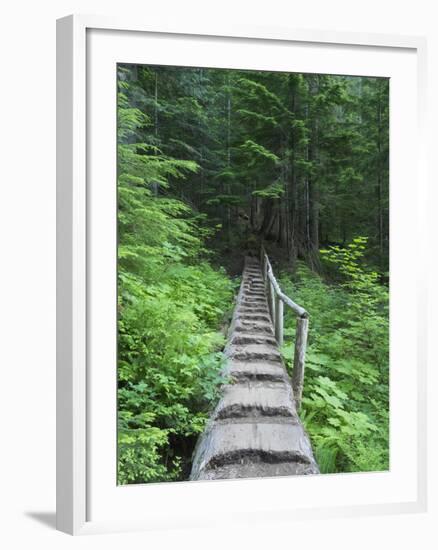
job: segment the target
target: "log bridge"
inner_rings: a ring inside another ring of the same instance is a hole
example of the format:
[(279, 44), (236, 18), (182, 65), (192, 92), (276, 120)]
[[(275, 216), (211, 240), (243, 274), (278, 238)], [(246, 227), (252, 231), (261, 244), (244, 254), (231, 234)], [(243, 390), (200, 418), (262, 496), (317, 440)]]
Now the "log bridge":
[[(221, 397), (196, 445), (190, 480), (198, 480), (269, 477), (319, 473), (308, 436), (297, 413), (300, 407), (304, 375), (304, 366), (308, 324), (308, 312), (283, 293), (276, 280), (266, 251), (262, 247), (260, 259), (246, 256), (242, 279), (224, 353), (228, 359), (223, 373), (225, 380)], [(283, 342), (283, 319), (284, 305), (292, 309), (297, 317), (294, 363), (291, 380), (286, 371), (279, 349)]]

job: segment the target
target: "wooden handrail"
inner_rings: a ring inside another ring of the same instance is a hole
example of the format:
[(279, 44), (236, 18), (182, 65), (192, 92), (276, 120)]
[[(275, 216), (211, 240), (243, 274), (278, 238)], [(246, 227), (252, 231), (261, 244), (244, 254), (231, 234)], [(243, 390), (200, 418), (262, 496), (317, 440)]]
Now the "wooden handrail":
[(306, 351), (309, 319), (309, 314), (304, 308), (297, 304), (282, 292), (281, 288), (276, 279), (268, 256), (265, 249), (262, 244), (261, 251), (261, 261), (263, 278), (268, 295), (268, 300), (270, 315), (274, 328), (276, 340), (280, 346), (283, 344), (284, 332), (284, 312), (283, 303), (290, 307), (297, 317), (296, 326), (295, 349), (292, 376), (292, 383), (296, 406), (299, 411), (301, 404), (304, 380), (305, 356)]
[(300, 317), (306, 318), (308, 317), (308, 313), (305, 309), (294, 302), (286, 295), (282, 292), (280, 287), (273, 273), (272, 268), (268, 259), (268, 270), (267, 275), (274, 288), (276, 294), (281, 301), (292, 309), (296, 315)]

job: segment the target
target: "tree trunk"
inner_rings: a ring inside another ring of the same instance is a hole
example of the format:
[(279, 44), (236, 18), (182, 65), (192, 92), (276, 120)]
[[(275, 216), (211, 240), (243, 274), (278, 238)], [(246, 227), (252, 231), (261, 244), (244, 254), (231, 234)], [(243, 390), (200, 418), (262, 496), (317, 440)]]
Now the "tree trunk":
[[(227, 160), (228, 172), (230, 171), (231, 161), (231, 98), (230, 77), (228, 73), (228, 80), (227, 103)], [(228, 202), (226, 209), (227, 221), (227, 232), (228, 240), (230, 243), (231, 237), (231, 207)], [(229, 198), (231, 191), (229, 179), (229, 173), (227, 176), (227, 194)]]
[[(295, 136), (295, 130), (290, 123), (288, 135), (288, 163), (287, 178), (288, 184), (286, 188), (287, 227), (287, 236), (288, 242), (287, 246), (289, 259), (294, 264), (297, 256), (297, 245), (296, 241), (297, 233), (297, 203), (298, 197), (295, 164), (296, 153), (295, 152), (296, 143)], [(293, 82), (293, 75), (289, 75), (289, 99), (291, 108), (291, 112), (295, 114), (296, 110), (296, 99), (295, 86)]]
[[(155, 70), (155, 75), (154, 106), (154, 127), (155, 145), (157, 148), (158, 142), (158, 74)], [(158, 196), (158, 183), (153, 181), (152, 186), (153, 192), (155, 196)], [(156, 156), (158, 153), (158, 151), (155, 151)]]
[[(317, 256), (319, 249), (319, 188), (316, 170), (316, 166), (319, 160), (318, 127), (318, 114), (313, 112), (311, 127), (309, 154), (309, 160), (312, 164), (312, 171), (309, 180), (309, 223), (310, 243), (311, 253)], [(311, 77), (310, 83), (310, 89), (311, 101), (314, 97), (319, 91), (319, 75)]]
[(377, 192), (378, 214), (378, 218), (377, 222), (378, 228), (378, 235), (380, 263), (381, 267), (383, 267), (384, 254), (383, 237), (384, 233), (383, 222), (382, 188), (382, 114), (381, 91), (380, 85), (378, 91), (378, 124), (377, 147), (378, 152), (377, 171)]

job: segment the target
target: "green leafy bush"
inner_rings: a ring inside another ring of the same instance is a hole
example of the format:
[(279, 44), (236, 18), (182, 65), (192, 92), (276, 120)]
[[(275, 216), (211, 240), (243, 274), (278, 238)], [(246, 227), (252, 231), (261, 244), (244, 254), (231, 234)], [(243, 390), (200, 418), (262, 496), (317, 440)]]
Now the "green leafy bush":
[[(364, 267), (362, 262), (366, 246), (366, 239), (360, 236), (344, 248), (334, 247), (321, 251), (322, 256), (338, 282), (329, 284), (320, 276), (310, 271), (304, 264), (300, 263), (295, 275), (282, 274), (282, 286), (298, 302), (304, 304), (310, 313), (309, 346), (306, 359), (306, 371), (301, 415), (312, 441), (317, 459), (322, 472), (336, 472), (386, 470), (389, 466), (389, 377), (388, 360), (389, 356), (388, 293), (387, 287), (379, 283), (379, 277), (377, 273)], [(288, 314), (287, 322), (289, 339), (293, 337), (294, 318)], [(290, 366), (293, 352), (293, 344), (287, 344), (284, 351)]]
[[(157, 149), (139, 141), (148, 122), (147, 116), (131, 106), (122, 90), (119, 95), (119, 170), (118, 191), (119, 195), (118, 300), (119, 313), (118, 332), (118, 481), (122, 484), (179, 480), (187, 478), (193, 446), (199, 433), (203, 430), (209, 409), (216, 399), (223, 359), (221, 351), (225, 342), (220, 327), (232, 306), (234, 285), (222, 269), (215, 269), (207, 261), (203, 243), (208, 232), (203, 227), (202, 218), (183, 202), (160, 190), (167, 188), (169, 178), (184, 178), (184, 173), (198, 169), (194, 162), (168, 158)], [(130, 92), (121, 82), (121, 89)]]
[(197, 436), (203, 429), (209, 408), (215, 399), (220, 379), (219, 372), (222, 366), (223, 335), (216, 330), (230, 303), (232, 295), (232, 286), (223, 273), (214, 271), (207, 263), (196, 266), (184, 266), (177, 264), (176, 268), (161, 272), (161, 281), (147, 284), (132, 275), (120, 272), (119, 369), (119, 482), (124, 483), (179, 479), (187, 474), (192, 447)]

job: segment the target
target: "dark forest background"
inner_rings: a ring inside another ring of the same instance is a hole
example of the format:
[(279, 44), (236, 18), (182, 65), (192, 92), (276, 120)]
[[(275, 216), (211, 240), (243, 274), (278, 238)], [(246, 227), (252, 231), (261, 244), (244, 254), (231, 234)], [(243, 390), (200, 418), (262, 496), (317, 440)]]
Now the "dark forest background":
[[(310, 436), (322, 472), (367, 471), (388, 468), (388, 422), (389, 144), (389, 80), (381, 78), (152, 66), (118, 65), (119, 318), (119, 483), (132, 483), (187, 479), (194, 445), (218, 394), (221, 382), (222, 348), (245, 253), (255, 253), (264, 242), (285, 291), (311, 313), (302, 417)], [(293, 350), (293, 319), (288, 319), (283, 353), (289, 366)]]

